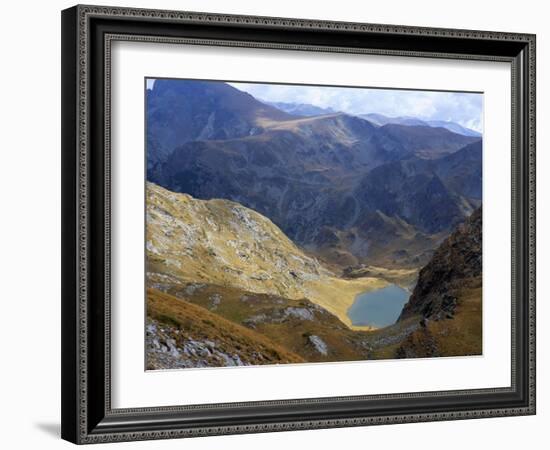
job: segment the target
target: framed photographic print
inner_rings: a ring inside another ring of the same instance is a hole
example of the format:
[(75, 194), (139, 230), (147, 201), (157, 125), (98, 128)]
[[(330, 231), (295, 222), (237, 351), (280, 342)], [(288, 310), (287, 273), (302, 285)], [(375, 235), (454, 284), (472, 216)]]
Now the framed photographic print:
[(76, 443), (88, 443), (535, 414), (535, 35), (89, 6), (76, 6), (62, 12), (62, 188), (63, 192), (62, 369), (62, 437)]

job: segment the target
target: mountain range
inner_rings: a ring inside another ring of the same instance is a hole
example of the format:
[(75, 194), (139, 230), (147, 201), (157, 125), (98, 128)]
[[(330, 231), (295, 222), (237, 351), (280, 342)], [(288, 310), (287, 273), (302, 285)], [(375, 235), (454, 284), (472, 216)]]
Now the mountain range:
[[(392, 117), (377, 113), (368, 113), (364, 114), (353, 114), (359, 117), (369, 121), (372, 125), (381, 126), (389, 124), (411, 126), (419, 126), (439, 128), (444, 128), (452, 132), (466, 136), (481, 137), (481, 133), (475, 130), (463, 126), (458, 123), (448, 120), (421, 119), (409, 116), (404, 116)], [(338, 111), (330, 107), (325, 108), (310, 104), (304, 103), (282, 102), (273, 102), (263, 101), (265, 103), (290, 114), (297, 116), (302, 116), (306, 117), (338, 113)]]
[(481, 138), (452, 132), (446, 128), (426, 125), (379, 124), (364, 118), (341, 113), (306, 116), (293, 114), (257, 100), (250, 95), (224, 83), (192, 80), (157, 80), (152, 90), (147, 91), (147, 174), (150, 181), (174, 192), (186, 193), (198, 199), (222, 198), (237, 202), (266, 216), (294, 242), (329, 263), (342, 267), (365, 263), (396, 267), (418, 267), (427, 262), (438, 243), (481, 204), (481, 167), (482, 145)]
[(295, 116), (315, 116), (327, 114), (333, 114), (339, 112), (331, 108), (325, 108), (305, 103), (281, 102), (270, 102), (264, 101), (264, 102), (276, 108), (286, 112)]
[(389, 124), (405, 125), (410, 126), (420, 126), (439, 127), (444, 128), (452, 132), (466, 136), (481, 137), (481, 133), (475, 130), (463, 126), (455, 122), (442, 120), (428, 120), (419, 119), (414, 117), (406, 116), (391, 117), (376, 113), (370, 113), (366, 114), (359, 114), (360, 117), (365, 119), (376, 125), (381, 126)]

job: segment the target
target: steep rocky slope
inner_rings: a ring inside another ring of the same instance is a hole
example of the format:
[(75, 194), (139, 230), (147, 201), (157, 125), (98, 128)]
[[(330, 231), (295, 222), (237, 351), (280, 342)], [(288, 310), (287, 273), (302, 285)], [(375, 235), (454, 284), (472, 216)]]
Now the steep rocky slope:
[(441, 318), (447, 315), (452, 315), (456, 304), (456, 298), (451, 294), (455, 290), (461, 288), (464, 283), (471, 279), (481, 277), (482, 271), (482, 209), (478, 208), (463, 225), (462, 225), (445, 240), (435, 252), (430, 262), (419, 272), (417, 284), (408, 302), (404, 308), (400, 318), (406, 318), (414, 314), (420, 314), (427, 319)]
[(445, 240), (435, 252), (431, 261), (420, 271), (417, 284), (409, 300), (402, 311), (399, 321), (404, 321), (416, 317), (420, 318), (421, 327), (405, 339), (396, 350), (396, 356), (402, 358), (465, 355), (478, 355), (482, 353), (482, 209), (478, 208), (470, 218)]
[(156, 284), (169, 283), (177, 285), (192, 283), (205, 283), (229, 287), (236, 287), (244, 291), (275, 295), (291, 299), (306, 298), (328, 310), (347, 325), (352, 325), (346, 313), (357, 293), (382, 287), (388, 283), (384, 279), (375, 278), (341, 279), (321, 265), (316, 258), (307, 255), (292, 242), (280, 229), (264, 216), (237, 203), (222, 199), (199, 200), (185, 194), (177, 194), (148, 182), (147, 187), (147, 269), (149, 282)]

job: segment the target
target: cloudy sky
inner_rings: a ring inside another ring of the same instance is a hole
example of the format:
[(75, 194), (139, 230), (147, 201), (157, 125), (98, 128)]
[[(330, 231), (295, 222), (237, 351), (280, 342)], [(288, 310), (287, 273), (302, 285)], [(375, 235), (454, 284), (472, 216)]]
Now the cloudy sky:
[[(356, 114), (376, 113), (391, 117), (409, 116), (427, 120), (439, 120), (452, 121), (477, 131), (482, 131), (482, 106), (483, 98), (482, 94), (476, 93), (442, 92), (389, 89), (357, 88), (290, 85), (245, 83), (228, 83), (238, 89), (249, 93), (260, 100), (275, 102), (304, 103), (326, 108), (330, 107), (337, 111)], [(147, 79), (147, 88), (153, 88), (154, 79)]]
[(267, 84), (229, 83), (236, 88), (247, 92), (259, 99), (272, 102), (307, 103), (322, 107), (330, 107), (335, 110), (352, 114), (378, 113), (389, 117), (410, 116), (421, 119), (453, 121), (461, 125), (478, 131), (482, 130), (482, 94), (474, 93), (442, 92), (386, 89), (330, 87)]

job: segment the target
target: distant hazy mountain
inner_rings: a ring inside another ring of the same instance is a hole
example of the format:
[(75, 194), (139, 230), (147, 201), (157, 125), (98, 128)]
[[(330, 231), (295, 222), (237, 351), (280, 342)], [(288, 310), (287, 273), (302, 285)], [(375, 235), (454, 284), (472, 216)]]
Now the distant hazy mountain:
[(333, 114), (337, 112), (337, 111), (331, 108), (324, 108), (309, 104), (298, 103), (276, 102), (264, 102), (283, 111), (296, 116), (305, 116), (303, 117), (329, 114)]
[(456, 133), (461, 134), (468, 136), (481, 137), (481, 133), (472, 129), (464, 127), (457, 123), (449, 121), (430, 120), (426, 122), (431, 126), (438, 127), (442, 127)]
[(435, 120), (423, 120), (412, 117), (405, 116), (395, 117), (390, 117), (374, 113), (368, 114), (360, 114), (358, 116), (367, 120), (376, 125), (381, 126), (391, 124), (413, 126), (420, 126), (439, 127), (444, 128), (452, 132), (466, 136), (481, 137), (480, 133), (474, 130), (464, 127), (457, 123), (451, 121)]
[(387, 124), (380, 127), (386, 134), (391, 136), (405, 147), (409, 153), (413, 153), (424, 158), (436, 158), (453, 152), (468, 144), (479, 141), (478, 137), (466, 136), (455, 133), (445, 128), (440, 127), (420, 126), (417, 125), (411, 126), (395, 124)]
[(367, 114), (360, 114), (357, 116), (365, 119), (378, 126), (384, 126), (382, 125), (392, 124), (414, 126), (429, 126), (425, 121), (412, 117), (403, 116), (401, 117), (389, 117), (381, 114), (373, 113)]
[(476, 208), (481, 200), (481, 140), (477, 137), (461, 135), (440, 127), (389, 124), (378, 127), (367, 120), (341, 113), (309, 117), (297, 117), (260, 102), (251, 96), (223, 83), (159, 80), (148, 96), (148, 179), (172, 191), (186, 193), (200, 199), (223, 198), (237, 202), (268, 217), (295, 242), (339, 265), (352, 265), (360, 262), (383, 263), (389, 266), (418, 266), (426, 261), (437, 242)]

